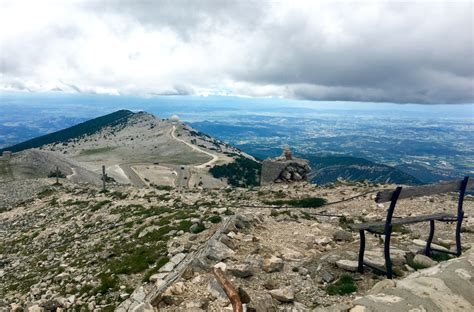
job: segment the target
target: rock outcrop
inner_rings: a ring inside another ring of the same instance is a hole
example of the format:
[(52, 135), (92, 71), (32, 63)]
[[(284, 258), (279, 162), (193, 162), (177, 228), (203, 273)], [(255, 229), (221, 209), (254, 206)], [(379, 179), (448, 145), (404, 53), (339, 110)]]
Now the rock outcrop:
[(285, 149), (282, 156), (272, 159), (263, 160), (261, 175), (261, 185), (267, 185), (275, 183), (287, 183), (303, 181), (307, 181), (307, 176), (311, 169), (308, 161), (304, 159), (294, 158), (289, 150)]

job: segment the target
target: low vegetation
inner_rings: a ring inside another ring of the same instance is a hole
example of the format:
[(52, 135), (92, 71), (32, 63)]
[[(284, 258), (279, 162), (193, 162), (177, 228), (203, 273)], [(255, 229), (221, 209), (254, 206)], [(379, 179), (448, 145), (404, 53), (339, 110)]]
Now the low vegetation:
[(270, 205), (282, 206), (301, 207), (319, 207), (325, 205), (327, 202), (327, 200), (323, 198), (313, 197), (307, 197), (309, 198), (295, 199), (291, 199), (285, 200), (281, 199), (273, 200), (268, 200), (264, 201), (265, 204)]
[(357, 288), (351, 276), (347, 274), (343, 274), (337, 281), (332, 284), (327, 286), (326, 288), (326, 292), (330, 295), (345, 295), (350, 294), (357, 291)]
[(113, 126), (124, 122), (134, 114), (133, 112), (126, 110), (119, 110), (119, 111), (93, 119), (87, 121), (65, 129), (32, 139), (0, 150), (0, 153), (6, 150), (17, 152), (27, 149), (40, 147), (40, 146), (53, 143), (65, 143), (71, 139), (90, 135), (96, 132), (106, 126)]
[(209, 171), (215, 178), (226, 178), (229, 184), (236, 187), (243, 187), (256, 186), (260, 185), (259, 179), (261, 171), (261, 164), (251, 159), (241, 156), (231, 163), (223, 165), (217, 166), (212, 167)]

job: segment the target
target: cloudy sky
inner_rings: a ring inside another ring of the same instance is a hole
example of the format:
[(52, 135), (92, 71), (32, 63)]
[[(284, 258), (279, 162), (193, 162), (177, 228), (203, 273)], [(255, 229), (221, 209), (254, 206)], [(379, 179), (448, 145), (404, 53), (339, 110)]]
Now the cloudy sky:
[(321, 0), (315, 1), (186, 0), (154, 1), (150, 0), (42, 1), (0, 0), (0, 90), (55, 91), (136, 95), (142, 96), (186, 94), (200, 95), (217, 94), (259, 97), (268, 96), (315, 100), (335, 100), (408, 103), (474, 103), (474, 1), (353, 1)]

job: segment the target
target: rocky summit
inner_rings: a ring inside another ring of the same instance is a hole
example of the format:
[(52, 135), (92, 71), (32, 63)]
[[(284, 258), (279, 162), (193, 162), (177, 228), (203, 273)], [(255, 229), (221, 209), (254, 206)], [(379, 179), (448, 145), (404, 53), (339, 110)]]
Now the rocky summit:
[[(54, 185), (55, 178), (39, 181), (38, 191), (23, 202), (17, 202), (0, 214), (0, 311), (7, 311), (158, 311), (233, 311), (229, 299), (213, 274), (213, 267), (220, 268), (241, 297), (248, 311), (380, 311), (381, 306), (390, 311), (403, 311), (402, 306), (430, 310), (468, 311), (472, 306), (472, 263), (469, 249), (474, 237), (474, 218), (468, 217), (463, 225), (462, 240), (467, 258), (424, 257), (420, 253), (429, 228), (425, 224), (399, 227), (393, 234), (392, 258), (395, 264), (396, 278), (391, 282), (371, 270), (362, 275), (355, 270), (358, 247), (358, 235), (348, 229), (347, 223), (382, 219), (386, 210), (373, 202), (373, 194), (365, 194), (350, 201), (317, 208), (294, 208), (291, 203), (301, 198), (325, 198), (329, 203), (363, 194), (369, 191), (394, 186), (363, 183), (339, 182), (321, 187), (305, 183), (281, 184), (256, 188), (195, 189), (123, 186), (112, 186), (105, 191), (93, 185), (77, 185), (62, 178), (61, 185)], [(456, 199), (450, 194), (418, 198), (399, 203), (400, 215), (416, 215), (435, 209), (440, 211), (456, 206)], [(453, 249), (453, 225), (439, 224), (434, 244), (441, 248)], [(381, 238), (368, 235), (366, 258), (373, 263), (383, 263)], [(466, 215), (473, 216), (474, 198), (467, 196), (465, 202)], [(440, 285), (451, 295), (437, 299)], [(288, 201), (282, 209), (280, 204), (267, 208), (283, 198)], [(456, 281), (463, 282), (464, 287), (458, 287)]]
[[(462, 257), (457, 257), (434, 251), (428, 258), (423, 251), (429, 231), (429, 222), (393, 226), (391, 253), (395, 279), (389, 280), (375, 270), (356, 271), (360, 234), (351, 230), (349, 224), (384, 220), (388, 205), (374, 202), (377, 191), (394, 189), (397, 185), (339, 180), (322, 186), (305, 181), (310, 169), (306, 161), (293, 157), (287, 148), (281, 157), (260, 163), (247, 154), (189, 127), (174, 116), (170, 119), (161, 119), (146, 113), (123, 113), (93, 122), (98, 127), (91, 133), (82, 133), (81, 127), (49, 137), (27, 144), (1, 158), (0, 209), (0, 311), (234, 311), (231, 300), (238, 300), (246, 311), (471, 311), (474, 305), (473, 286), (474, 197), (466, 195), (464, 202), (465, 217), (461, 229)], [(396, 209), (396, 217), (411, 217), (438, 212), (454, 213), (458, 204), (455, 193), (400, 199)], [(440, 250), (455, 251), (454, 224), (437, 222), (432, 247)], [(365, 260), (375, 266), (384, 266), (383, 237), (367, 234)]]

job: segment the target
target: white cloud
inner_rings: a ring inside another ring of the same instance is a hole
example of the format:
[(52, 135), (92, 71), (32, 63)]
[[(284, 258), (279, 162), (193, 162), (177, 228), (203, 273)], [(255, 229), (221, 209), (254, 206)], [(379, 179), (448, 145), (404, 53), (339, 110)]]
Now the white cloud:
[(74, 92), (150, 95), (159, 94), (236, 94), (246, 96), (279, 96), (318, 100), (341, 100), (434, 103), (457, 103), (474, 102), (473, 86), (474, 68), (473, 4), (469, 1), (416, 1), (412, 2), (364, 1), (298, 1), (278, 2), (213, 0), (201, 1), (125, 1), (12, 1), (1, 1), (0, 18), (0, 90), (59, 90)]

